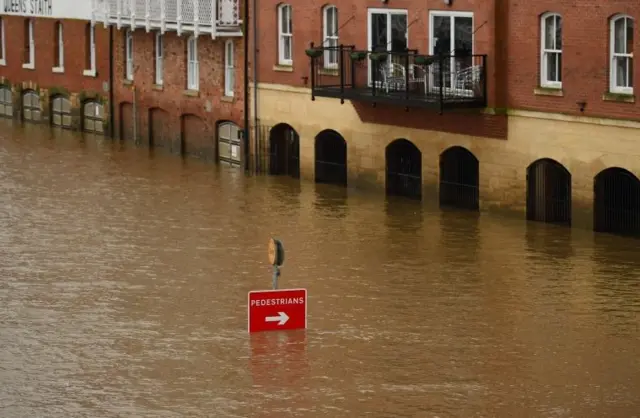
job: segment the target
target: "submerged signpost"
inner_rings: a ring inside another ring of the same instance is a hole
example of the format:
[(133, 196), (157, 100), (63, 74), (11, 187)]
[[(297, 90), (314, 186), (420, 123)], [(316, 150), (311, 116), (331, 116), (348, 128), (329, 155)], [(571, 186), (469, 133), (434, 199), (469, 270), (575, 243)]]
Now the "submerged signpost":
[(273, 267), (272, 290), (266, 290), (250, 291), (248, 295), (248, 333), (266, 331), (306, 329), (307, 325), (307, 289), (278, 289), (278, 284), (280, 273), (280, 268), (284, 262), (284, 247), (280, 241), (272, 238), (269, 242), (268, 251), (269, 261)]

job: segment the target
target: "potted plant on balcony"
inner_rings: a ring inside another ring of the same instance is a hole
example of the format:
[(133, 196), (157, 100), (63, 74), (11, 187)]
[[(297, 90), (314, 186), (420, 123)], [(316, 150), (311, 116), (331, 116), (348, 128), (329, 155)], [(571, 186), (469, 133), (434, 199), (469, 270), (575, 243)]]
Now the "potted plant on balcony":
[(372, 52), (369, 56), (371, 61), (377, 61), (377, 62), (386, 60), (388, 53), (384, 51), (380, 51), (378, 52)]
[(355, 61), (361, 61), (366, 58), (367, 54), (367, 52), (363, 51), (354, 51), (350, 53), (350, 55), (351, 59)]
[(415, 64), (422, 65), (429, 65), (433, 63), (436, 59), (436, 57), (423, 55), (417, 55), (419, 56), (415, 56), (414, 60)]
[(323, 52), (320, 48), (312, 48), (306, 49), (305, 52), (308, 57), (313, 58), (317, 58), (321, 56)]

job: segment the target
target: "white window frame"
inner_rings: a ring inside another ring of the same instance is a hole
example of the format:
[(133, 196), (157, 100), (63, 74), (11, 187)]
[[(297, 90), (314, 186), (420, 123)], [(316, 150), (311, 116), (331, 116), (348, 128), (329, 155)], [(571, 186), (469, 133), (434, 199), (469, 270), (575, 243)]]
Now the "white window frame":
[(64, 31), (62, 22), (56, 22), (55, 24), (57, 28), (56, 39), (55, 41), (58, 43), (58, 61), (59, 65), (52, 68), (52, 72), (57, 73), (64, 73), (64, 37), (63, 39)]
[[(446, 17), (452, 20), (450, 26), (451, 34), (451, 39), (455, 41), (455, 17), (472, 18), (472, 28), (475, 28), (475, 17), (473, 12), (443, 11), (429, 11), (429, 32), (428, 36), (429, 42), (429, 55), (435, 55), (435, 38), (433, 32), (435, 17)], [(473, 93), (469, 90), (455, 88), (455, 83), (456, 71), (450, 71), (451, 82), (450, 80), (451, 87), (443, 87), (444, 91), (451, 92), (456, 95), (464, 94), (467, 92)], [(435, 86), (438, 81), (436, 78), (438, 76), (437, 71), (433, 71), (429, 70), (429, 86)], [(475, 55), (475, 33), (472, 31), (472, 46), (471, 55)], [(456, 61), (455, 57), (451, 55), (450, 62), (450, 69), (454, 69)], [(430, 90), (439, 91), (439, 87), (430, 87)], [(453, 50), (449, 52), (450, 55), (455, 54)]]
[(235, 46), (233, 40), (227, 40), (225, 43), (225, 63), (224, 86), (224, 95), (228, 97), (233, 97), (235, 88)]
[[(620, 58), (627, 59), (633, 63), (634, 51), (626, 51), (626, 36), (625, 39), (625, 53), (615, 53), (615, 25), (617, 21), (624, 20), (626, 25), (626, 20), (629, 19), (633, 24), (633, 29), (635, 33), (635, 20), (630, 16), (621, 14), (613, 17), (610, 21), (610, 65), (610, 93), (627, 94), (633, 95), (633, 85), (634, 78), (633, 69), (631, 72), (627, 71), (630, 81), (631, 86), (626, 86), (622, 87), (617, 85), (616, 60)], [(635, 35), (634, 37), (634, 44), (635, 42)]]
[[(554, 88), (558, 89), (562, 88), (562, 81), (550, 80), (547, 79), (548, 62), (548, 54), (559, 54), (561, 63), (563, 53), (562, 49), (547, 48), (546, 41), (546, 23), (549, 18), (553, 18), (554, 23), (556, 18), (560, 19), (561, 25), (563, 22), (563, 18), (561, 14), (553, 12), (549, 12), (542, 15), (540, 19), (540, 49), (540, 87)], [(560, 80), (562, 80), (563, 69), (561, 64), (557, 70)], [(561, 37), (560, 41), (563, 43), (563, 30), (560, 35)], [(554, 42), (557, 43), (555, 36), (555, 30), (554, 33)]]
[(125, 36), (125, 79), (132, 82), (134, 78), (133, 55), (134, 44), (133, 46), (133, 35), (131, 30), (127, 29)]
[(91, 77), (96, 77), (96, 55), (95, 32), (95, 25), (91, 24), (89, 33), (90, 37), (89, 41), (90, 43), (90, 62), (91, 68), (83, 70), (83, 75)]
[[(292, 7), (290, 4), (280, 4), (277, 9), (278, 25), (278, 65), (293, 66), (293, 30)], [(286, 33), (282, 28), (286, 9), (288, 12), (289, 23)], [(285, 46), (288, 41), (290, 54), (289, 58), (285, 56)]]
[(5, 38), (5, 34), (4, 21), (3, 16), (0, 16), (0, 56), (2, 57), (0, 60), (0, 66), (6, 66), (6, 57)]
[(35, 50), (34, 27), (34, 19), (30, 18), (28, 21), (29, 47), (29, 63), (23, 63), (22, 68), (27, 69), (35, 69)]
[(198, 91), (199, 89), (199, 72), (198, 49), (197, 37), (191, 36), (187, 41), (187, 90)]
[[(367, 25), (367, 39), (368, 51), (372, 51), (373, 47), (371, 42), (372, 18), (372, 14), (387, 14), (390, 21), (390, 15), (405, 15), (407, 18), (407, 45), (409, 45), (409, 28), (408, 9), (392, 9), (368, 8)], [(368, 69), (368, 85), (372, 87), (372, 71)], [(392, 34), (391, 36), (392, 30), (391, 25), (387, 25), (387, 38), (391, 40)], [(391, 51), (391, 42), (388, 41), (387, 47), (387, 51)]]
[[(323, 47), (338, 47), (339, 43), (338, 24), (339, 20), (338, 15), (338, 8), (334, 5), (327, 5), (322, 9), (323, 19)], [(325, 49), (324, 54), (324, 67), (328, 69), (334, 69), (338, 68), (339, 61), (340, 59), (338, 50), (335, 54), (331, 54), (331, 51)], [(334, 33), (328, 33), (329, 24), (328, 26), (329, 19), (328, 14), (329, 10), (334, 10), (335, 21), (332, 23), (335, 29)], [(332, 62), (332, 58), (336, 58), (336, 62)]]
[(164, 59), (164, 38), (162, 32), (156, 32), (154, 41), (155, 45), (154, 51), (155, 79), (154, 81), (156, 85), (163, 85), (164, 80), (163, 77), (163, 73), (164, 65), (163, 67)]

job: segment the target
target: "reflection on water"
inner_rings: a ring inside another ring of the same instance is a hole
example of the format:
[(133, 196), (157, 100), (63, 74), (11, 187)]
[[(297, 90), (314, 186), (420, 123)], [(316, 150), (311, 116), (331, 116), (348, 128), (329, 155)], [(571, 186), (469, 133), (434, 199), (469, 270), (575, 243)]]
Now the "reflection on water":
[[(632, 417), (640, 411), (639, 264), (633, 241), (586, 232), (456, 211), (426, 210), (412, 202), (266, 176), (248, 177), (236, 170), (168, 156), (93, 137), (0, 121), (0, 344), (0, 416), (13, 418), (54, 417), (346, 417), (351, 416), (464, 417), (469, 416)], [(309, 331), (248, 336), (246, 329), (246, 292), (270, 287), (271, 271), (266, 262), (266, 241), (273, 234), (283, 240), (287, 255), (280, 282), (283, 287), (306, 287), (309, 292)]]

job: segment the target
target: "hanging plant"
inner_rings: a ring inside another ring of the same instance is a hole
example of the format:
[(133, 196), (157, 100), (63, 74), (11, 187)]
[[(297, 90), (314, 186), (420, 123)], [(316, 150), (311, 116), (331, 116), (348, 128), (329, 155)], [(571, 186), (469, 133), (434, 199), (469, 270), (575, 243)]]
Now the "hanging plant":
[(306, 55), (311, 58), (317, 58), (322, 55), (323, 50), (316, 48), (311, 48), (305, 50)]
[(386, 59), (388, 55), (388, 53), (384, 52), (375, 52), (370, 54), (370, 59), (373, 61), (382, 61)]
[(413, 61), (417, 64), (422, 65), (429, 65), (435, 62), (436, 58), (431, 56), (426, 56), (422, 55), (420, 56), (416, 56)]
[(355, 51), (350, 53), (350, 56), (353, 60), (357, 61), (361, 61), (366, 58), (367, 54), (366, 52), (362, 51)]

